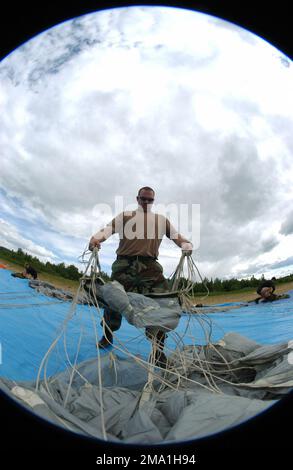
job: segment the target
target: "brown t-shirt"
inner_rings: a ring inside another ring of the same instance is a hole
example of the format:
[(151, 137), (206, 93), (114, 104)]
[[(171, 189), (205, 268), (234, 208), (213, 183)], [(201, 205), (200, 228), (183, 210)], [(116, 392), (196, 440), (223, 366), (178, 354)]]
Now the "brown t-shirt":
[(117, 255), (158, 257), (160, 244), (164, 235), (176, 241), (178, 233), (165, 216), (151, 212), (143, 212), (143, 210), (139, 210), (120, 213), (103, 229), (93, 236), (99, 239), (103, 237), (106, 239), (114, 233), (119, 233), (120, 241), (117, 251)]

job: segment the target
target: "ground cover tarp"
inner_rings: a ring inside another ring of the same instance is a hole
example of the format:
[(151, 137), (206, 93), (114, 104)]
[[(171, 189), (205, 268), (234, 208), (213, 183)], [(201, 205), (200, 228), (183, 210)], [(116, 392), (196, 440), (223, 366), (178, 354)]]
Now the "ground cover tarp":
[[(101, 336), (100, 318), (95, 317), (87, 305), (77, 305), (68, 324), (62, 342), (51, 354), (47, 369), (47, 381), (41, 380), (36, 391), (36, 377), (41, 361), (52, 342), (60, 332), (61, 326), (72, 304), (45, 296), (30, 288), (28, 281), (11, 277), (11, 273), (6, 270), (0, 270), (0, 316), (1, 348), (0, 387), (25, 406), (44, 417), (61, 426), (83, 434), (113, 441), (134, 442), (149, 444), (186, 440), (211, 434), (241, 422), (265, 409), (293, 388), (293, 366), (288, 359), (291, 350), (288, 343), (292, 338), (293, 323), (292, 298), (269, 304), (251, 305), (223, 313), (218, 312), (209, 314), (213, 327), (211, 338), (213, 347), (205, 347), (206, 339), (195, 316), (182, 315), (174, 334), (169, 336), (165, 347), (169, 353), (167, 370), (154, 370), (151, 388), (145, 387), (150, 378), (150, 370), (136, 359), (140, 357), (146, 359), (150, 350), (150, 342), (135, 328), (124, 320), (115, 341), (127, 344), (128, 356), (117, 350), (102, 353), (98, 359), (93, 329), (97, 328)], [(184, 338), (179, 352), (174, 351), (176, 337)], [(68, 365), (76, 360), (77, 364), (74, 374)], [(188, 326), (193, 332), (194, 337), (184, 335)], [(79, 347), (78, 358), (75, 353)]]
[[(1, 354), (0, 375), (17, 380), (35, 380), (42, 358), (57, 335), (70, 307), (70, 303), (66, 302), (40, 294), (29, 286), (29, 280), (13, 278), (9, 270), (0, 269), (0, 332)], [(212, 341), (218, 341), (225, 333), (233, 331), (245, 336), (261, 344), (271, 344), (293, 340), (293, 290), (290, 298), (277, 302), (256, 305), (254, 304), (224, 313), (213, 313), (208, 315), (213, 321)], [(69, 355), (74, 356), (79, 339), (81, 327), (83, 330), (83, 339), (81, 346), (79, 358), (80, 362), (95, 356), (95, 339), (93, 335), (93, 327), (92, 318), (86, 305), (78, 305), (78, 321), (69, 322), (66, 338)], [(146, 357), (150, 350), (150, 344), (143, 336), (138, 334), (138, 330), (129, 324), (123, 319), (122, 326), (116, 334), (120, 342), (127, 342), (129, 350), (133, 353)], [(59, 347), (52, 358), (49, 365), (48, 376), (64, 369), (64, 354), (63, 347)], [(205, 338), (202, 330), (195, 321), (193, 322), (194, 334), (197, 344), (204, 344)], [(182, 316), (175, 331), (180, 335), (184, 334), (188, 317)], [(169, 337), (166, 344), (172, 349), (173, 338)], [(103, 334), (97, 318), (98, 335)], [(186, 336), (184, 344), (191, 344), (192, 340)]]

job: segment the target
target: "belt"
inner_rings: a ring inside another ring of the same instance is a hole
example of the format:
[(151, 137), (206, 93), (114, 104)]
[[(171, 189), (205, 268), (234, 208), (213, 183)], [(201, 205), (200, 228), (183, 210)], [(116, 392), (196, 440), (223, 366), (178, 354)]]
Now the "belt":
[(146, 256), (136, 255), (132, 256), (124, 255), (117, 255), (117, 259), (119, 260), (119, 259), (136, 260), (148, 261), (149, 260), (157, 260), (157, 257)]

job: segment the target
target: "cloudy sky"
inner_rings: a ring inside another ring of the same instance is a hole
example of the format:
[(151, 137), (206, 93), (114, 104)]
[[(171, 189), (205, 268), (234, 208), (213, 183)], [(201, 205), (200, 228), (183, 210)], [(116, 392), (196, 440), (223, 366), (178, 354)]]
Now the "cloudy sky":
[[(282, 275), (293, 271), (293, 158), (293, 64), (282, 53), (260, 38), (230, 23), (200, 13), (164, 7), (132, 7), (92, 13), (59, 25), (33, 39), (12, 53), (0, 63), (0, 245), (15, 249), (19, 247), (43, 260), (78, 264), (78, 258), (84, 250), (91, 235), (109, 221), (108, 205), (115, 216), (118, 197), (125, 207), (134, 203), (138, 188), (147, 185), (156, 189), (156, 203), (183, 205), (200, 205), (200, 218), (192, 229), (196, 247), (194, 258), (202, 274), (211, 277)], [(181, 251), (166, 239), (162, 244), (160, 260), (168, 276), (175, 268)], [(100, 253), (102, 268), (108, 272), (115, 257), (118, 239), (114, 236), (104, 243)]]

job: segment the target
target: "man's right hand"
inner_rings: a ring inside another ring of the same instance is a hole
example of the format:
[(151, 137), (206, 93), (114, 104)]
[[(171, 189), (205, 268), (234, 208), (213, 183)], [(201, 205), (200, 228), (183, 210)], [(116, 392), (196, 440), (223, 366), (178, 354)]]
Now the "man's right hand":
[(99, 250), (101, 246), (101, 242), (97, 239), (96, 240), (93, 236), (90, 240), (89, 245), (89, 250), (92, 251), (96, 246)]

